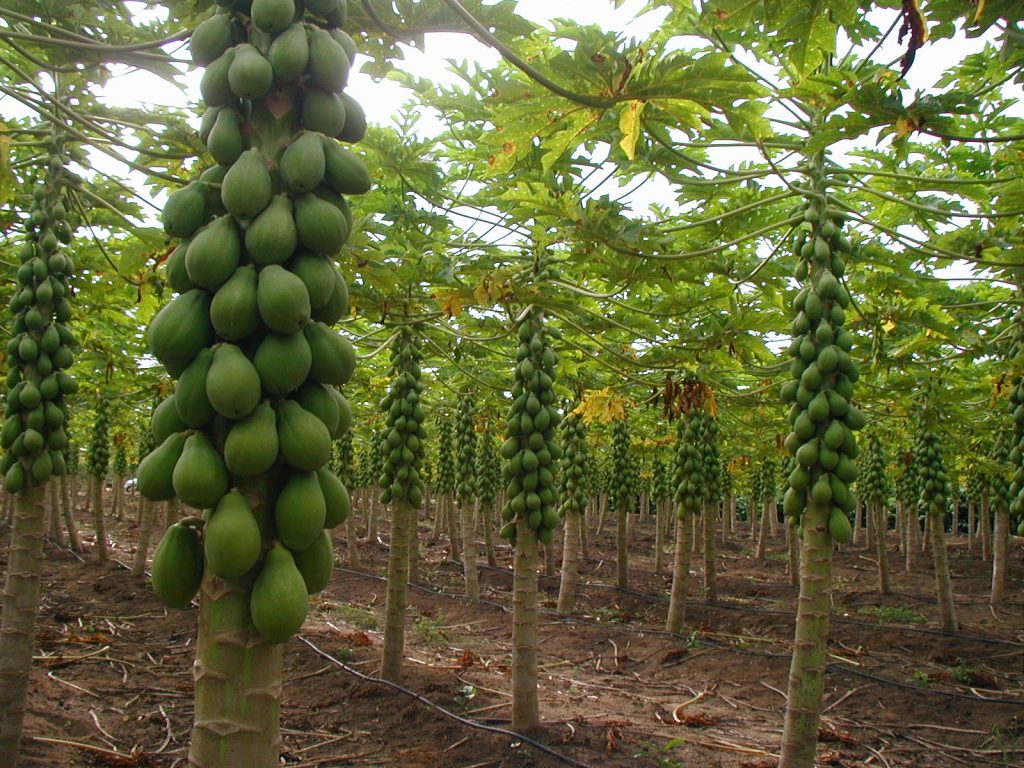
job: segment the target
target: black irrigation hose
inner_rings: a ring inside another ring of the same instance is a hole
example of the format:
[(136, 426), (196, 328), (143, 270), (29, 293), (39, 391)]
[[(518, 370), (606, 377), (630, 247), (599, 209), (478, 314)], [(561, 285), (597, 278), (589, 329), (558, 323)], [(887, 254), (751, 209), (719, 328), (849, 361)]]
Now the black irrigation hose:
[(317, 654), (330, 661), (349, 674), (367, 682), (383, 685), (412, 698), (444, 716), (462, 724), (476, 729), (509, 737), (528, 745), (566, 764), (583, 768), (595, 768), (589, 764), (578, 761), (520, 733), (507, 729), (482, 723), (459, 715), (438, 705), (420, 694), (391, 681), (360, 672), (322, 650), (304, 636), (299, 635), (298, 639), (307, 645)]
[(861, 677), (888, 685), (922, 693), (929, 693), (970, 700), (979, 703), (1007, 704), (1024, 707), (1024, 699), (989, 698), (971, 694), (967, 694), (956, 691), (933, 689), (901, 682), (860, 670), (848, 665), (833, 662), (826, 665), (826, 672), (839, 672)]

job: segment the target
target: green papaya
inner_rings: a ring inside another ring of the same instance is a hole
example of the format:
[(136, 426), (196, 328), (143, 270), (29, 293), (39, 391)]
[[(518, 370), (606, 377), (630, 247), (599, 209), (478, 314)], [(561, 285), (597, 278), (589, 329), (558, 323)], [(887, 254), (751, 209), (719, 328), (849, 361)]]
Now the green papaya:
[(166, 606), (178, 609), (186, 609), (199, 589), (202, 580), (204, 567), (202, 546), (196, 529), (178, 524), (169, 526), (153, 554), (151, 583), (155, 594)]
[(261, 402), (249, 416), (232, 425), (224, 444), (224, 461), (231, 474), (240, 477), (256, 477), (269, 470), (276, 461), (279, 450), (276, 415), (271, 406)]
[(180, 376), (175, 388), (174, 401), (177, 413), (182, 422), (194, 429), (200, 429), (208, 425), (214, 418), (215, 411), (208, 398), (206, 382), (214, 357), (210, 348), (203, 348)]
[(330, 537), (326, 530), (322, 529), (311, 546), (294, 554), (295, 565), (302, 576), (305, 584), (307, 593), (311, 595), (321, 592), (329, 583), (334, 565), (334, 551)]
[(225, 342), (214, 349), (211, 365), (206, 380), (206, 393), (213, 409), (226, 418), (235, 420), (245, 418), (256, 408), (261, 396), (261, 380), (256, 368), (239, 347)]
[(285, 395), (293, 391), (306, 381), (312, 362), (312, 354), (305, 337), (301, 332), (291, 334), (267, 333), (258, 346), (254, 358), (254, 364), (259, 375), (264, 391), (271, 396)]
[(231, 16), (226, 14), (215, 14), (198, 25), (191, 35), (189, 42), (190, 51), (193, 62), (199, 66), (208, 66), (232, 46), (234, 33)]
[(235, 55), (228, 69), (228, 80), (231, 91), (236, 96), (242, 99), (253, 100), (265, 96), (270, 90), (273, 84), (273, 71), (270, 63), (254, 45), (243, 43), (235, 46)]
[(220, 337), (228, 341), (235, 342), (245, 339), (257, 331), (260, 326), (256, 295), (257, 287), (257, 271), (252, 265), (245, 265), (237, 268), (234, 274), (222, 285), (217, 289), (210, 306), (210, 317), (213, 328)]
[(340, 411), (338, 402), (327, 387), (312, 381), (308, 381), (299, 389), (294, 398), (301, 406), (318, 417), (325, 425), (332, 436), (337, 432), (340, 418)]
[(302, 106), (302, 124), (308, 130), (315, 131), (330, 136), (336, 136), (342, 132), (346, 124), (346, 108), (343, 95), (315, 88), (311, 88), (306, 91)]
[(315, 26), (309, 35), (309, 74), (314, 85), (327, 91), (340, 92), (345, 88), (348, 82), (350, 63), (348, 54), (326, 29)]
[(226, 107), (220, 110), (205, 142), (208, 150), (218, 164), (228, 166), (235, 162), (241, 154), (244, 148), (240, 118), (237, 111), (230, 107)]
[(302, 471), (312, 472), (326, 464), (330, 456), (331, 442), (330, 434), (321, 420), (292, 400), (285, 400), (278, 405), (276, 411), (280, 455), (289, 466)]
[(338, 439), (349, 431), (352, 425), (352, 411), (348, 399), (333, 387), (328, 387), (328, 392), (334, 397), (338, 404), (339, 412), (339, 417), (337, 429), (332, 435), (333, 438)]
[[(16, 460), (7, 470), (4, 477), (4, 489), (7, 493), (14, 494), (19, 493), (25, 489), (27, 481), (26, 473), (22, 464)], [(14, 456), (10, 453), (4, 455), (9, 455)]]
[(173, 432), (166, 437), (160, 445), (143, 458), (137, 470), (138, 487), (140, 494), (152, 501), (168, 500), (174, 497), (173, 471), (182, 453), (186, 439), (185, 433)]
[(188, 247), (192, 239), (183, 239), (166, 260), (166, 279), (172, 290), (178, 293), (184, 293), (197, 287), (188, 277), (185, 262)]
[(235, 56), (235, 48), (230, 48), (207, 66), (200, 80), (200, 94), (208, 107), (215, 107), (227, 105), (235, 101), (235, 96), (229, 81), (229, 72)]
[(198, 134), (201, 142), (205, 144), (208, 140), (211, 131), (221, 110), (226, 107), (210, 107), (205, 109), (201, 117), (200, 125), (198, 130)]
[(345, 521), (351, 511), (351, 503), (350, 496), (346, 488), (339, 478), (327, 467), (321, 467), (316, 472), (321, 491), (325, 500), (325, 513), (324, 528), (333, 528)]
[(246, 230), (245, 239), (246, 251), (253, 262), (260, 265), (281, 264), (289, 259), (297, 246), (298, 240), (291, 199), (286, 195), (278, 195), (273, 198), (269, 204), (251, 223)]
[(316, 309), (325, 305), (330, 299), (335, 287), (334, 274), (338, 271), (329, 258), (322, 255), (305, 252), (299, 252), (287, 265), (287, 270), (298, 276), (305, 285), (309, 296), (311, 308)]
[(172, 393), (155, 407), (151, 419), (151, 429), (156, 445), (160, 444), (171, 434), (183, 431), (188, 428), (177, 413), (175, 402), (175, 397)]
[(226, 211), (221, 199), (220, 190), (224, 179), (230, 166), (215, 165), (209, 168), (200, 175), (198, 181), (204, 194), (205, 203), (204, 220), (208, 221), (217, 216), (223, 215)]
[(257, 303), (258, 311), (265, 325), (273, 331), (283, 334), (297, 333), (309, 320), (311, 310), (309, 293), (301, 279), (279, 265), (272, 264), (264, 267), (259, 274), (257, 290)]
[[(307, 10), (320, 16), (326, 18), (338, 12), (343, 0), (306, 0), (305, 6)], [(344, 26), (343, 22), (338, 26)]]
[(337, 141), (332, 138), (324, 136), (322, 140), (325, 159), (325, 172), (324, 177), (328, 185), (336, 192), (340, 194), (363, 194), (369, 191), (371, 187), (371, 181), (368, 170), (362, 160), (354, 154), (340, 145)]
[(285, 149), (279, 164), (279, 170), (283, 181), (287, 189), (294, 193), (308, 192), (316, 188), (324, 178), (325, 170), (325, 158), (323, 138), (319, 133), (308, 131), (302, 133)]
[(847, 514), (837, 507), (833, 507), (830, 513), (828, 524), (828, 528), (830, 535), (835, 542), (842, 544), (848, 544), (852, 539), (852, 528)]
[(252, 0), (250, 15), (256, 28), (271, 35), (275, 35), (283, 31), (290, 26), (295, 15), (296, 11), (294, 0)]
[(237, 219), (246, 220), (253, 219), (267, 207), (272, 197), (272, 182), (263, 155), (257, 150), (251, 149), (242, 153), (239, 158), (228, 170), (221, 184), (221, 199), (226, 210)]
[(319, 533), (323, 530), (326, 512), (325, 500), (316, 471), (291, 473), (277, 497), (275, 504), (275, 522), (279, 541), (293, 551), (300, 551), (312, 545)]
[(199, 287), (215, 290), (233, 275), (239, 264), (241, 256), (241, 239), (236, 225), (231, 216), (220, 216), (198, 231), (191, 241), (185, 259), (186, 271), (191, 282)]
[(294, 635), (301, 627), (308, 610), (308, 595), (303, 577), (297, 569), (292, 555), (285, 547), (276, 546), (266, 553), (262, 568), (254, 583), (250, 596), (250, 615), (255, 627), (269, 643), (282, 643)]
[(348, 285), (337, 269), (333, 269), (332, 280), (333, 288), (329, 299), (323, 306), (312, 309), (311, 318), (329, 327), (334, 325), (343, 317), (349, 315)]
[(310, 347), (312, 358), (310, 374), (313, 379), (323, 384), (343, 385), (349, 381), (355, 368), (355, 353), (350, 342), (321, 323), (311, 322), (303, 330)]
[(220, 454), (206, 435), (202, 432), (195, 432), (186, 439), (181, 455), (174, 468), (172, 478), (173, 490), (183, 503), (196, 509), (212, 508), (229, 489), (229, 475)]
[(304, 24), (294, 24), (276, 37), (270, 47), (268, 57), (273, 71), (275, 82), (279, 84), (287, 83), (295, 80), (303, 74), (307, 67), (309, 56), (309, 50), (307, 33)]
[(243, 495), (236, 491), (230, 491), (219, 500), (205, 527), (204, 536), (204, 549), (207, 562), (213, 573), (219, 577), (231, 581), (239, 580), (255, 566), (260, 557), (262, 545), (260, 530), (249, 504)]
[(327, 30), (339, 45), (344, 49), (348, 57), (350, 65), (354, 63), (357, 52), (357, 47), (355, 42), (349, 34), (339, 27), (332, 27)]
[(347, 219), (338, 207), (312, 193), (308, 193), (295, 198), (295, 224), (299, 241), (311, 251), (329, 256), (338, 253), (348, 238), (350, 229)]
[(162, 212), (162, 222), (166, 233), (172, 237), (184, 238), (191, 237), (205, 221), (205, 198), (200, 183), (192, 182), (171, 194)]
[(148, 344), (150, 352), (162, 363), (173, 378), (179, 376), (200, 351), (213, 342), (213, 330), (209, 316), (209, 295), (204, 291), (196, 289), (179, 295), (161, 309), (154, 318), (148, 330)]
[(346, 117), (343, 128), (334, 134), (339, 140), (349, 143), (357, 143), (365, 137), (367, 126), (365, 112), (359, 103), (348, 94), (342, 93), (341, 100), (345, 111)]

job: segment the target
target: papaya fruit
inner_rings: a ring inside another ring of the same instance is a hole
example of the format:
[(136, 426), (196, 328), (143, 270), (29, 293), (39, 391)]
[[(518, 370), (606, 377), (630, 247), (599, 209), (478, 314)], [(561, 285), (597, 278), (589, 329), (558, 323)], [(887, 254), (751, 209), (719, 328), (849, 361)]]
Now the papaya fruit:
[(209, 316), (209, 297), (205, 291), (194, 289), (177, 296), (157, 313), (148, 330), (148, 346), (150, 351), (165, 367), (172, 377), (178, 377), (203, 348), (209, 346), (213, 339), (213, 329)]
[(268, 395), (275, 396), (285, 395), (297, 389), (307, 379), (312, 362), (312, 354), (305, 336), (298, 332), (293, 334), (267, 333), (261, 341), (254, 356), (254, 363), (264, 390)]
[(357, 52), (357, 47), (354, 41), (350, 35), (342, 29), (338, 27), (332, 27), (327, 30), (339, 45), (344, 49), (348, 57), (350, 65), (354, 63)]
[(295, 199), (295, 224), (299, 241), (311, 251), (329, 256), (338, 253), (348, 238), (351, 229), (343, 211), (336, 206), (312, 193), (307, 193)]
[(316, 88), (311, 88), (306, 91), (302, 106), (302, 124), (308, 130), (315, 131), (330, 136), (337, 136), (344, 130), (346, 122), (346, 106), (342, 95)]
[(368, 170), (362, 160), (354, 154), (340, 145), (337, 141), (325, 135), (322, 139), (325, 159), (325, 172), (324, 177), (328, 185), (337, 193), (346, 195), (351, 194), (363, 194), (369, 191), (371, 187), (371, 181)]
[(226, 210), (237, 219), (246, 220), (253, 219), (267, 207), (272, 198), (272, 183), (263, 155), (257, 150), (251, 149), (242, 153), (238, 159), (227, 172), (221, 184), (221, 200)]
[(236, 161), (244, 149), (240, 118), (237, 111), (230, 107), (225, 107), (220, 110), (214, 123), (205, 141), (207, 148), (211, 155), (218, 164), (228, 166)]
[(330, 299), (335, 287), (334, 274), (338, 271), (331, 261), (322, 255), (305, 252), (300, 252), (293, 257), (287, 266), (288, 270), (299, 277), (305, 285), (309, 296), (311, 308), (316, 309), (325, 305)]
[(331, 442), (330, 434), (321, 420), (292, 400), (284, 400), (277, 407), (276, 412), (280, 455), (288, 465), (298, 470), (312, 472), (326, 464), (330, 456)]
[(187, 274), (185, 258), (187, 253), (187, 249), (191, 241), (190, 239), (184, 239), (172, 252), (166, 262), (165, 268), (167, 281), (173, 291), (179, 293), (184, 293), (197, 287), (189, 278)]
[(249, 504), (243, 495), (236, 491), (230, 491), (219, 500), (205, 527), (204, 536), (204, 550), (207, 563), (214, 574), (231, 582), (240, 579), (254, 567), (259, 560), (262, 544), (260, 530)]
[(232, 276), (217, 289), (210, 306), (210, 318), (214, 332), (226, 341), (237, 342), (246, 338), (256, 332), (260, 326), (256, 297), (257, 285), (257, 271), (252, 265), (245, 265), (237, 268)]
[(246, 231), (245, 238), (246, 253), (258, 265), (281, 264), (287, 261), (295, 250), (298, 240), (291, 199), (286, 195), (276, 195), (265, 209), (251, 222)]
[(254, 45), (243, 43), (235, 46), (235, 54), (228, 70), (228, 78), (229, 86), (233, 94), (242, 99), (253, 100), (265, 96), (270, 90), (273, 84), (273, 71), (270, 63)]
[(205, 109), (201, 117), (198, 133), (201, 142), (205, 144), (220, 112), (224, 107), (220, 106), (218, 107), (210, 107)]
[(235, 420), (245, 418), (256, 408), (261, 396), (261, 381), (255, 366), (238, 347), (232, 344), (225, 343), (216, 346), (212, 354), (212, 363), (205, 381), (206, 394), (213, 409), (226, 418)]
[(336, 440), (349, 431), (352, 425), (352, 412), (350, 403), (344, 395), (333, 387), (328, 387), (328, 392), (334, 397), (338, 404), (339, 412), (339, 417), (337, 429), (332, 435)]
[(173, 432), (141, 461), (137, 470), (138, 487), (141, 494), (151, 501), (167, 500), (174, 497), (173, 472), (184, 447), (186, 436), (180, 432)]
[(267, 552), (263, 565), (250, 593), (250, 615), (255, 627), (269, 643), (282, 643), (294, 635), (301, 627), (308, 610), (308, 595), (303, 577), (296, 567), (292, 554), (284, 546), (276, 546)]
[(190, 52), (193, 62), (199, 66), (208, 66), (232, 46), (234, 39), (234, 31), (231, 17), (226, 14), (215, 14), (199, 24), (193, 32), (189, 41)]
[(279, 265), (272, 264), (264, 267), (259, 273), (257, 291), (257, 307), (264, 324), (273, 331), (283, 334), (297, 333), (309, 320), (311, 310), (309, 293), (301, 279)]
[(202, 191), (201, 185), (196, 182), (192, 182), (171, 194), (168, 199), (162, 212), (162, 222), (166, 233), (172, 237), (184, 238), (191, 237), (205, 221), (205, 198)]
[(342, 129), (334, 134), (339, 140), (349, 143), (357, 143), (365, 137), (367, 126), (365, 112), (359, 103), (353, 98), (347, 94), (343, 93), (341, 99), (345, 112), (346, 118)]
[(275, 521), (278, 539), (292, 551), (300, 551), (312, 545), (316, 538), (323, 529), (326, 512), (325, 500), (316, 472), (292, 472), (278, 494), (275, 504)]
[(285, 150), (278, 165), (283, 182), (289, 191), (295, 193), (309, 192), (318, 186), (325, 176), (325, 158), (323, 138), (317, 133), (307, 131), (300, 134)]
[(214, 107), (227, 105), (235, 102), (235, 96), (229, 81), (229, 72), (235, 56), (235, 48), (230, 48), (207, 66), (200, 80), (200, 94), (208, 107)]
[(153, 554), (151, 583), (155, 594), (166, 606), (178, 609), (186, 609), (199, 589), (202, 580), (204, 568), (202, 545), (196, 529), (176, 523), (168, 528)]
[(303, 330), (310, 347), (312, 359), (310, 374), (313, 379), (323, 384), (343, 385), (349, 381), (355, 368), (355, 354), (350, 342), (321, 323), (314, 322), (307, 325)]
[(15, 494), (21, 492), (25, 489), (27, 482), (27, 477), (23, 465), (14, 458), (12, 452), (4, 455), (11, 456), (13, 463), (7, 470), (4, 477), (4, 488), (7, 493)]
[(227, 212), (221, 199), (220, 190), (224, 179), (230, 166), (215, 165), (205, 170), (197, 180), (204, 195), (205, 204), (204, 215), (204, 221), (208, 221), (215, 217), (222, 215)]
[(239, 264), (241, 256), (241, 241), (236, 224), (231, 216), (220, 216), (199, 230), (192, 239), (185, 257), (186, 270), (190, 281), (199, 287), (215, 290), (233, 275)]
[(323, 591), (329, 583), (334, 565), (334, 551), (330, 537), (326, 530), (321, 529), (314, 543), (309, 547), (293, 555), (296, 567), (301, 575), (306, 587), (307, 594), (312, 595)]
[(294, 24), (275, 38), (269, 49), (268, 58), (272, 68), (275, 82), (279, 84), (287, 83), (295, 80), (303, 74), (308, 64), (309, 50), (307, 33), (304, 24)]
[(332, 269), (332, 292), (327, 302), (323, 306), (312, 309), (311, 318), (329, 327), (334, 325), (342, 318), (349, 314), (348, 286), (343, 277), (337, 269)]
[(174, 433), (184, 431), (187, 427), (178, 414), (175, 405), (175, 396), (171, 394), (156, 406), (151, 417), (151, 429), (156, 445), (160, 444), (170, 435)]
[(283, 31), (290, 26), (295, 15), (296, 11), (294, 0), (253, 0), (250, 13), (253, 23), (257, 29), (269, 34), (275, 35)]
[(325, 513), (324, 528), (333, 528), (345, 521), (351, 511), (351, 503), (350, 496), (346, 488), (339, 478), (327, 467), (321, 467), (316, 472), (321, 491), (325, 500)]
[(245, 418), (231, 426), (224, 444), (224, 462), (231, 474), (240, 477), (256, 477), (269, 470), (277, 459), (279, 450), (276, 415), (273, 409), (265, 403), (261, 403)]
[(174, 401), (178, 416), (189, 428), (200, 429), (208, 425), (213, 419), (216, 413), (208, 398), (206, 382), (214, 357), (210, 348), (203, 348), (180, 376), (175, 388)]
[(340, 411), (338, 402), (327, 387), (312, 381), (308, 381), (294, 394), (294, 399), (304, 408), (318, 417), (324, 424), (332, 436), (337, 432), (340, 418)]
[(350, 62), (347, 52), (326, 29), (314, 26), (309, 37), (309, 63), (308, 70), (312, 83), (325, 91), (341, 92), (346, 86), (349, 78)]
[(229, 475), (220, 454), (206, 435), (202, 432), (195, 432), (187, 438), (172, 475), (172, 482), (175, 494), (187, 505), (197, 509), (212, 508), (229, 489)]
[(833, 507), (831, 510), (828, 523), (829, 534), (835, 542), (842, 544), (846, 544), (850, 542), (852, 538), (852, 528), (847, 514), (837, 507)]
[[(305, 8), (313, 13), (325, 18), (339, 12), (339, 7), (343, 2), (343, 0), (306, 0)], [(340, 25), (344, 25), (343, 21)]]

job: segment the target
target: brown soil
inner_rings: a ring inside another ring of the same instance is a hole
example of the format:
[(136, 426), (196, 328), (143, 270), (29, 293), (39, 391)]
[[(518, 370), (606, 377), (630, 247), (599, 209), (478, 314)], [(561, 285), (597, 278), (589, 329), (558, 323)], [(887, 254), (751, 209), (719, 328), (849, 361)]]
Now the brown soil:
[[(636, 534), (630, 593), (614, 589), (614, 543), (606, 530), (585, 567), (576, 619), (563, 621), (554, 615), (558, 579), (543, 577), (540, 657), (542, 730), (532, 737), (555, 757), (512, 734), (482, 730), (443, 714), (426, 703), (490, 728), (509, 728), (511, 563), (509, 547), (499, 545), (500, 569), (481, 568), (481, 604), (461, 598), (461, 567), (447, 560), (444, 539), (424, 549), (424, 587), (410, 591), (405, 684), (420, 700), (357, 675), (375, 675), (381, 650), (387, 539), (361, 545), (364, 574), (340, 569), (315, 603), (301, 637), (288, 642), (282, 721), (286, 766), (400, 765), (404, 768), (519, 768), (557, 765), (764, 768), (775, 766), (783, 720), (796, 590), (787, 583), (784, 541), (774, 541), (766, 563), (755, 563), (746, 531), (720, 548), (720, 606), (691, 603), (685, 637), (662, 633), (670, 573), (654, 574), (650, 524)], [(990, 568), (959, 539), (950, 548), (961, 634), (938, 634), (931, 570), (906, 575), (892, 550), (895, 595), (877, 595), (872, 556), (862, 545), (836, 555), (833, 623), (819, 756), (821, 766), (1003, 766), (1024, 764), (1024, 547), (1015, 539), (1006, 604), (994, 609), (986, 603)], [(169, 612), (118, 562), (101, 566), (92, 561), (89, 530), (84, 561), (49, 544), (21, 766), (184, 766), (189, 740), (195, 611)], [(114, 526), (114, 559), (128, 564), (137, 534), (133, 525)], [(691, 597), (699, 596), (699, 558), (695, 558)], [(0, 552), (7, 556), (9, 529), (1, 528)], [(343, 534), (338, 534), (339, 564), (344, 562)], [(425, 543), (430, 529), (423, 521), (420, 539)]]

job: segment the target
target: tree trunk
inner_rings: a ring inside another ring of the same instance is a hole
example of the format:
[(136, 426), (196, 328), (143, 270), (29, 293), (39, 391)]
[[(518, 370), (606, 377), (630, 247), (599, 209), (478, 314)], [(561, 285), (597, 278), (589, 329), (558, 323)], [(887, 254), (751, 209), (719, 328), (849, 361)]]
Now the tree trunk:
[(758, 501), (751, 497), (748, 506), (748, 512), (750, 519), (750, 541), (756, 543), (760, 526), (759, 507)]
[(973, 554), (976, 547), (976, 500), (972, 498), (968, 500), (968, 521), (967, 525), (968, 547), (968, 552)]
[(664, 567), (664, 521), (666, 504), (664, 500), (658, 500), (655, 505), (655, 531), (654, 554), (654, 569), (656, 574), (660, 574)]
[(579, 557), (582, 535), (582, 515), (575, 512), (569, 512), (565, 515), (561, 576), (557, 607), (557, 612), (561, 615), (571, 615), (575, 608), (575, 602), (578, 583)]
[(359, 570), (361, 566), (358, 547), (358, 536), (356, 528), (355, 514), (351, 511), (344, 522), (347, 547), (348, 564), (351, 569), (355, 570)]
[(142, 496), (139, 501), (139, 507), (140, 517), (138, 542), (134, 556), (131, 573), (135, 578), (143, 575), (148, 558), (148, 553), (154, 515), (154, 503)]
[(469, 499), (461, 499), (458, 505), (460, 514), (461, 528), (463, 540), (463, 565), (466, 593), (469, 598), (475, 602), (479, 601), (479, 587), (477, 561), (477, 548), (476, 544), (473, 506)]
[(957, 538), (960, 534), (961, 511), (958, 492), (953, 500), (952, 509), (952, 520), (951, 535)]
[(898, 550), (902, 553), (905, 539), (905, 522), (901, 504), (898, 501), (894, 517), (895, 532), (898, 543)]
[(863, 503), (858, 499), (855, 508), (855, 513), (854, 526), (851, 543), (854, 546), (858, 546), (861, 540), (863, 529)]
[(456, 518), (454, 508), (454, 501), (450, 493), (446, 493), (443, 497), (444, 512), (449, 538), (449, 558), (453, 561), (458, 561), (460, 558), (460, 549), (456, 523)]
[(931, 533), (931, 528), (934, 520), (930, 514), (924, 514), (924, 535), (921, 539), (920, 546), (921, 553), (927, 553), (929, 544), (932, 540)]
[(487, 565), (492, 568), (496, 567), (496, 559), (494, 545), (493, 503), (480, 503), (478, 499), (479, 517), (483, 531), (485, 550), (485, 556), (487, 561)]
[(980, 514), (979, 525), (981, 537), (982, 549), (982, 559), (986, 561), (991, 560), (991, 537), (990, 501), (987, 492), (982, 498), (980, 506)]
[(181, 517), (181, 502), (176, 496), (165, 502), (164, 510), (165, 518), (165, 527), (169, 527), (177, 522)]
[(377, 515), (378, 511), (377, 496), (375, 489), (372, 487), (366, 489), (365, 493), (366, 511), (367, 518), (366, 523), (366, 542), (373, 545), (377, 540)]
[(704, 503), (703, 516), (704, 595), (706, 601), (712, 605), (717, 603), (718, 596), (716, 562), (717, 556), (715, 531), (717, 522), (717, 502)]
[(63, 528), (60, 517), (61, 511), (58, 482), (54, 481), (47, 484), (47, 488), (46, 511), (45, 512), (49, 527), (49, 534), (54, 544), (61, 548), (64, 544)]
[(82, 549), (81, 542), (74, 516), (74, 507), (72, 501), (71, 486), (73, 482), (67, 475), (62, 475), (60, 479), (61, 486), (62, 506), (62, 516), (65, 528), (68, 534), (69, 545), (72, 551), (76, 553), (81, 553)]
[(592, 517), (593, 513), (592, 503), (589, 499), (585, 511), (581, 514), (580, 529), (581, 557), (584, 564), (590, 560), (589, 532), (589, 521)]
[(819, 505), (810, 500), (803, 514), (804, 530), (800, 570), (801, 574), (793, 653), (791, 662), (785, 720), (780, 761), (780, 768), (813, 768), (815, 762), (827, 657), (831, 582), (832, 541), (828, 531), (829, 505)]
[(115, 473), (114, 478), (113, 492), (112, 511), (114, 519), (118, 521), (123, 520), (123, 477)]
[(617, 586), (621, 589), (628, 589), (628, 552), (627, 529), (627, 507), (626, 503), (616, 504), (616, 542), (617, 546), (616, 579)]
[[(435, 505), (433, 521), (429, 543), (434, 544), (440, 537), (442, 526), (445, 522), (443, 504), (444, 494), (438, 494), (435, 501)], [(425, 509), (429, 510), (429, 506), (425, 504)]]
[(601, 493), (598, 502), (598, 515), (596, 533), (599, 537), (602, 534), (606, 519), (609, 505), (607, 493)]
[(408, 581), (417, 585), (420, 581), (420, 552), (419, 529), (419, 508), (415, 508), (410, 511), (408, 531)]
[(801, 555), (800, 540), (795, 522), (790, 525), (787, 519), (787, 538), (789, 559), (788, 564), (789, 579), (792, 586), (800, 587), (800, 559)]
[(537, 610), (538, 558), (536, 531), (529, 528), (527, 518), (521, 514), (517, 519), (516, 541), (514, 563), (512, 678), (512, 730), (523, 734), (537, 729), (540, 723), (537, 683), (538, 614)]
[(1009, 510), (1004, 504), (995, 513), (993, 544), (993, 557), (992, 580), (990, 598), (991, 603), (995, 604), (1003, 601), (1006, 579), (1006, 572), (1009, 544)]
[(417, 512), (405, 501), (392, 505), (390, 546), (387, 570), (387, 593), (380, 677), (396, 683), (401, 683), (404, 654), (404, 635), (410, 562), (409, 557), (410, 543), (409, 523)]
[(678, 633), (684, 625), (687, 603), (691, 550), (690, 542), (691, 532), (690, 521), (686, 517), (676, 519), (675, 545), (673, 575), (670, 597), (670, 603), (665, 626), (667, 631)]
[(703, 532), (702, 518), (699, 514), (691, 515), (692, 528), (691, 531), (691, 552), (698, 553), (702, 551)]
[(544, 562), (544, 575), (550, 577), (556, 575), (557, 569), (553, 542), (550, 544), (543, 544)]
[(770, 513), (768, 517), (769, 524), (769, 528), (768, 532), (769, 538), (773, 540), (777, 539), (778, 533), (777, 529), (778, 525), (777, 514), (777, 499), (773, 497), (770, 501)]
[(43, 561), (43, 543), (46, 485), (31, 485), (16, 496), (0, 621), (0, 768), (15, 768), (19, 751), (28, 682), (32, 664), (36, 618), (39, 605), (41, 576)]
[(917, 509), (915, 504), (905, 505), (906, 546), (905, 551), (905, 571), (909, 573), (914, 570), (916, 559), (916, 554), (919, 546), (920, 524)]
[(766, 551), (769, 528), (768, 522), (771, 512), (770, 508), (771, 502), (766, 499), (762, 505), (756, 552), (755, 557), (756, 561), (763, 563), (766, 558)]
[(90, 475), (89, 486), (90, 505), (92, 509), (96, 542), (95, 549), (97, 559), (101, 562), (107, 561), (109, 556), (106, 537), (102, 494), (103, 488), (103, 478)]
[(941, 629), (946, 632), (956, 632), (958, 628), (952, 590), (950, 573), (947, 555), (944, 526), (940, 515), (927, 515), (931, 520), (930, 533), (936, 584), (937, 599), (939, 610)]
[(872, 502), (867, 505), (868, 516), (870, 520), (870, 527), (874, 528), (880, 594), (886, 595), (891, 593), (891, 587), (886, 538), (887, 525), (884, 508), (877, 502)]

